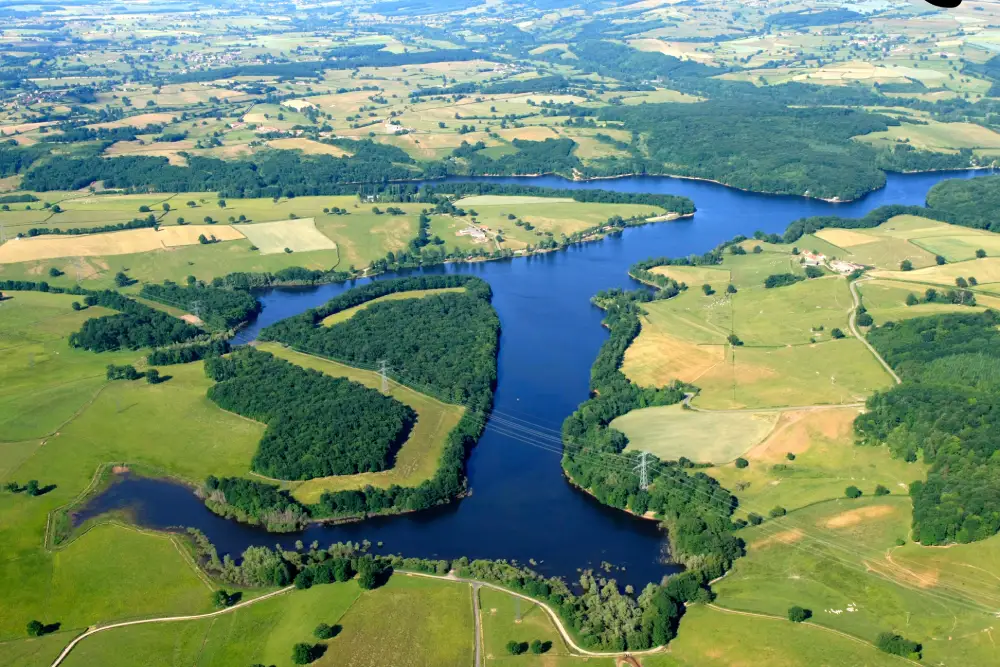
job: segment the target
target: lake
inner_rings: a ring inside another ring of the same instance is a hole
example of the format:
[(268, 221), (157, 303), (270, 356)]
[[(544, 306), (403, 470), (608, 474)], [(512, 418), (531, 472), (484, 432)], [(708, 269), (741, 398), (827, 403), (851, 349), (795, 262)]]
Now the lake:
[[(337, 526), (314, 526), (299, 534), (274, 535), (215, 516), (185, 487), (158, 480), (127, 478), (90, 502), (80, 515), (81, 519), (114, 509), (130, 509), (139, 525), (159, 529), (193, 525), (205, 533), (223, 554), (239, 555), (247, 546), (340, 541), (384, 542), (379, 552), (430, 558), (480, 558), (517, 560), (547, 574), (576, 579), (578, 570), (612, 563), (619, 583), (641, 587), (679, 569), (663, 558), (668, 543), (655, 522), (639, 519), (603, 506), (567, 483), (560, 469), (560, 429), (563, 419), (587, 398), (590, 367), (605, 337), (601, 311), (589, 304), (590, 296), (603, 289), (637, 287), (625, 273), (632, 263), (652, 256), (700, 254), (739, 234), (751, 235), (756, 229), (780, 234), (793, 219), (816, 215), (858, 217), (884, 204), (923, 205), (928, 189), (942, 179), (974, 177), (974, 172), (889, 175), (886, 187), (855, 202), (835, 204), (797, 197), (754, 194), (707, 182), (661, 177), (634, 177), (578, 183), (555, 177), (465, 179), (556, 187), (676, 194), (692, 198), (698, 210), (695, 217), (631, 228), (604, 240), (538, 256), (501, 261), (434, 267), (426, 271), (476, 274), (491, 284), (502, 327), (495, 409), (487, 429), (468, 461), (470, 497), (429, 511)], [(250, 342), (263, 327), (317, 305), (350, 288), (350, 284), (301, 289), (275, 289), (260, 294), (265, 309), (253, 326), (241, 332), (237, 342)]]

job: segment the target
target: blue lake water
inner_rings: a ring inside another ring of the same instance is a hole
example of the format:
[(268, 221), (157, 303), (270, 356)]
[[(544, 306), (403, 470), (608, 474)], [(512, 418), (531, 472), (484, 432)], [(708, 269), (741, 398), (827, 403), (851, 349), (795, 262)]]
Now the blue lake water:
[[(564, 188), (588, 188), (683, 195), (693, 199), (698, 210), (693, 218), (626, 229), (623, 234), (555, 253), (503, 261), (435, 267), (427, 271), (472, 273), (491, 283), (502, 329), (494, 418), (467, 462), (471, 497), (429, 511), (338, 526), (314, 526), (299, 534), (273, 535), (214, 516), (187, 488), (157, 480), (126, 479), (97, 498), (81, 513), (81, 518), (113, 509), (129, 508), (140, 525), (160, 529), (190, 525), (203, 530), (222, 553), (237, 555), (250, 545), (290, 545), (295, 542), (383, 541), (381, 552), (421, 557), (509, 559), (525, 564), (532, 558), (543, 573), (575, 579), (577, 570), (608, 562), (621, 568), (615, 578), (638, 588), (678, 569), (662, 558), (668, 542), (656, 524), (605, 507), (568, 484), (561, 474), (558, 431), (564, 418), (588, 395), (589, 369), (605, 336), (601, 312), (589, 303), (590, 296), (605, 288), (637, 286), (625, 273), (632, 263), (653, 256), (701, 253), (738, 234), (750, 235), (756, 230), (780, 233), (795, 219), (816, 215), (858, 217), (884, 204), (923, 205), (929, 188), (943, 179), (974, 177), (974, 171), (906, 175), (890, 174), (886, 187), (856, 202), (836, 204), (796, 197), (747, 193), (713, 183), (662, 177), (637, 177), (577, 183), (556, 177), (478, 179)], [(256, 324), (240, 333), (239, 342), (251, 341), (262, 327), (322, 303), (349, 288), (351, 284), (302, 289), (274, 289), (260, 295), (265, 308)]]

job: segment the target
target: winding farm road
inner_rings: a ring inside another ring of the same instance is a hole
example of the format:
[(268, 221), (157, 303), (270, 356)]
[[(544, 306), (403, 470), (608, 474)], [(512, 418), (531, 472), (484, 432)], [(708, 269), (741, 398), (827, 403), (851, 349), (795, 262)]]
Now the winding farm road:
[(50, 667), (58, 667), (75, 647), (84, 639), (97, 633), (116, 628), (145, 624), (196, 620), (214, 617), (236, 611), (241, 608), (260, 602), (267, 599), (294, 590), (294, 585), (261, 596), (217, 611), (204, 614), (196, 615), (165, 617), (128, 621), (90, 628), (70, 642), (54, 661)]
[(866, 346), (871, 353), (879, 362), (894, 380), (898, 386), (902, 381), (892, 368), (859, 331), (856, 324), (857, 310), (861, 303), (861, 297), (857, 289), (858, 285), (866, 280), (849, 281), (849, 286), (853, 300), (853, 305), (849, 313), (849, 318), (848, 322), (851, 333)]
[(434, 575), (418, 572), (404, 572), (408, 576), (417, 576), (440, 580), (470, 584), (476, 587), (485, 587), (509, 594), (537, 605), (543, 609), (550, 618), (569, 648), (580, 655), (591, 657), (624, 657), (654, 654), (664, 651), (665, 647), (660, 647), (639, 651), (599, 652), (590, 651), (577, 645), (557, 614), (549, 605), (534, 598), (516, 592), (501, 586), (486, 582), (458, 577), (452, 573), (445, 575)]

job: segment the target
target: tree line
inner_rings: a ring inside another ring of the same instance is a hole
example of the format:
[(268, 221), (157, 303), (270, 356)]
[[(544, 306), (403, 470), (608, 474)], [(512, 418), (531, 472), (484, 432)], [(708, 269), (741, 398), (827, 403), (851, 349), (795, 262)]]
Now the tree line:
[(208, 398), (224, 409), (268, 425), (252, 461), (251, 468), (264, 476), (286, 480), (302, 480), (320, 477), (382, 471), (391, 467), (396, 453), (408, 435), (417, 416), (412, 409), (396, 400), (345, 378), (336, 378), (314, 370), (303, 368), (247, 346), (226, 357), (209, 357), (205, 362), (205, 374), (217, 383), (208, 390)]
[[(29, 237), (33, 237), (45, 235), (83, 235), (121, 231), (133, 229), (157, 228), (160, 224), (152, 213), (144, 218), (135, 218), (130, 221), (121, 223), (114, 223), (92, 227), (72, 227), (64, 229), (57, 227), (31, 227), (23, 235)], [(17, 236), (23, 236), (20, 232)]]
[(628, 443), (626, 435), (610, 426), (612, 419), (639, 408), (677, 403), (682, 400), (688, 388), (677, 384), (664, 388), (643, 388), (629, 381), (620, 368), (626, 350), (639, 333), (641, 304), (653, 298), (648, 291), (627, 292), (612, 290), (597, 294), (594, 301), (605, 310), (604, 324), (609, 330), (609, 339), (602, 345), (591, 371), (591, 397), (566, 419), (562, 428), (564, 445), (563, 468), (574, 483), (588, 490), (603, 503), (640, 514), (652, 511), (667, 524), (674, 558), (693, 566), (686, 574), (696, 589), (725, 572), (743, 552), (742, 541), (732, 534), (736, 526), (730, 518), (736, 506), (736, 499), (715, 480), (702, 472), (689, 474), (690, 461), (662, 462), (654, 458), (649, 466), (651, 482), (647, 490), (640, 488), (638, 475), (633, 472), (623, 473), (622, 469), (631, 469), (635, 462), (621, 455)]
[(893, 455), (908, 461), (922, 459), (931, 466), (927, 480), (910, 483), (910, 495), (913, 502), (913, 529), (916, 539), (927, 546), (982, 540), (1000, 532), (1000, 406), (1000, 316), (993, 310), (972, 314), (944, 314), (876, 325), (867, 338), (904, 381), (901, 385), (868, 398), (866, 412), (856, 419), (854, 427), (861, 444), (874, 445), (886, 444)]

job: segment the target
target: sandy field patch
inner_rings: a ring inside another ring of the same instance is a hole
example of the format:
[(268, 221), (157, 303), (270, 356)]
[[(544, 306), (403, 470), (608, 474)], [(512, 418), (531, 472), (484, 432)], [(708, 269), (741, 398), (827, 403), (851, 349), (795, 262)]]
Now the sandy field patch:
[(659, 266), (649, 269), (651, 273), (667, 276), (681, 283), (686, 283), (692, 287), (707, 284), (713, 285), (717, 291), (720, 291), (720, 284), (724, 288), (731, 280), (731, 272), (727, 269), (715, 267), (683, 266)]
[(994, 257), (971, 260), (909, 271), (876, 270), (871, 273), (872, 277), (909, 282), (919, 282), (934, 283), (949, 286), (954, 286), (955, 277), (963, 277), (974, 276), (980, 284), (1000, 282), (1000, 258)]
[(298, 138), (288, 138), (269, 140), (268, 145), (273, 148), (287, 150), (300, 150), (306, 154), (325, 154), (340, 157), (351, 154), (346, 151), (338, 147), (322, 143), (309, 139), (297, 137)]
[(336, 249), (337, 245), (317, 229), (313, 217), (281, 221), (246, 225), (240, 227), (241, 231), (259, 250), (263, 254), (272, 254), (285, 252), (286, 248), (296, 252), (303, 251)]
[(896, 508), (891, 505), (874, 505), (870, 506), (842, 512), (831, 517), (822, 524), (829, 528), (844, 528), (854, 526), (870, 519), (878, 518), (892, 514), (896, 512)]
[(30, 132), (41, 127), (55, 125), (55, 121), (45, 122), (25, 123), (14, 125), (8, 125), (0, 126), (0, 135), (7, 136), (21, 133)]
[(814, 235), (836, 246), (843, 248), (849, 248), (874, 242), (879, 239), (872, 235), (845, 229), (835, 229), (830, 228), (817, 231)]
[(541, 204), (562, 203), (572, 203), (575, 201), (570, 198), (553, 198), (529, 196), (480, 195), (465, 197), (455, 202), (457, 206), (465, 208), (479, 206), (492, 206), (526, 204), (530, 204), (537, 203)]
[(783, 462), (787, 453), (800, 454), (808, 450), (814, 439), (819, 436), (831, 441), (844, 439), (851, 433), (853, 422), (859, 413), (857, 408), (832, 408), (826, 409), (789, 411), (782, 412), (777, 424), (769, 437), (748, 452), (745, 457), (750, 460), (769, 462)]
[(794, 544), (800, 541), (805, 535), (804, 531), (798, 528), (794, 528), (777, 533), (763, 539), (753, 542), (749, 546), (749, 550), (760, 549), (777, 544), (786, 545)]
[(68, 257), (130, 254), (198, 244), (198, 237), (203, 234), (207, 237), (215, 236), (219, 241), (241, 240), (244, 236), (232, 226), (193, 225), (189, 226), (164, 227), (157, 230), (143, 229), (75, 236), (44, 236), (11, 240), (0, 247), (0, 264)]

